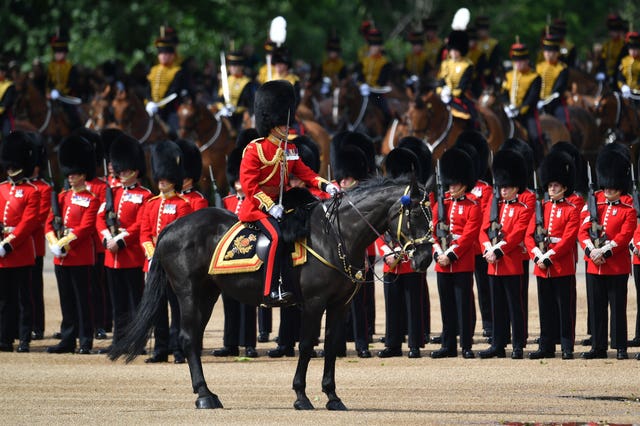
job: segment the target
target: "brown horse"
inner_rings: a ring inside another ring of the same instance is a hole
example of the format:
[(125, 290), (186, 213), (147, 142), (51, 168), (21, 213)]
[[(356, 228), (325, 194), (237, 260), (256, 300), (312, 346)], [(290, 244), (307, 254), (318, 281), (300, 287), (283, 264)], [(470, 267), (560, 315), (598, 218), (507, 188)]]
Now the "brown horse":
[(149, 116), (145, 109), (144, 103), (133, 91), (122, 85), (117, 85), (110, 90), (114, 93), (110, 104), (114, 126), (129, 134), (135, 138), (141, 143), (152, 143), (163, 139), (167, 139), (169, 134), (169, 128), (167, 124), (163, 122), (157, 114), (152, 117)]
[(629, 144), (637, 141), (640, 134), (640, 112), (637, 106), (627, 99), (624, 99), (620, 93), (609, 91), (602, 96), (596, 99), (595, 108), (595, 116), (600, 134), (603, 138), (612, 141), (617, 141)]

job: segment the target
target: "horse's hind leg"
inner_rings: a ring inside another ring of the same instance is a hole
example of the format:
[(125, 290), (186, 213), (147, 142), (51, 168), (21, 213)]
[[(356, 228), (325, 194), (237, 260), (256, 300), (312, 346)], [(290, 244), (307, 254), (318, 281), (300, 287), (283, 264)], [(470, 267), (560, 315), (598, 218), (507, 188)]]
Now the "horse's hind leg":
[(204, 376), (201, 360), (202, 345), (204, 330), (211, 315), (215, 303), (220, 293), (213, 283), (205, 280), (203, 284), (186, 284), (181, 288), (193, 287), (191, 294), (187, 291), (177, 295), (180, 302), (181, 318), (180, 342), (189, 366), (193, 388), (193, 392), (199, 394), (196, 403), (196, 408), (214, 409), (223, 407), (217, 396), (208, 389)]
[(298, 410), (312, 410), (314, 407), (306, 395), (306, 381), (307, 371), (313, 349), (315, 339), (319, 333), (323, 309), (314, 305), (313, 302), (307, 302), (304, 307), (302, 315), (299, 349), (299, 355), (297, 367), (293, 382), (293, 388), (296, 393), (296, 400), (293, 407)]
[(325, 334), (325, 355), (323, 376), (322, 383), (322, 391), (327, 395), (328, 399), (326, 406), (327, 410), (347, 410), (347, 408), (336, 394), (335, 387), (335, 372), (336, 352), (340, 335), (338, 329), (343, 326), (343, 321), (347, 306), (340, 305), (327, 308)]

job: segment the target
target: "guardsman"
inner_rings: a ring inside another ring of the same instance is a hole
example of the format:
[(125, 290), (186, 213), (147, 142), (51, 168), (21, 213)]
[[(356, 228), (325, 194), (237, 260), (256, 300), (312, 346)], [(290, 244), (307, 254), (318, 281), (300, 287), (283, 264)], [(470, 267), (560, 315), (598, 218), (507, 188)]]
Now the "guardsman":
[(425, 18), (422, 22), (423, 29), (425, 34), (424, 48), (430, 68), (430, 69), (435, 70), (439, 69), (441, 57), (441, 52), (443, 48), (443, 42), (438, 36), (438, 26), (436, 20), (432, 18)]
[(367, 40), (369, 48), (368, 53), (356, 66), (356, 71), (358, 75), (358, 80), (360, 84), (360, 92), (363, 97), (369, 97), (383, 113), (385, 117), (385, 126), (390, 121), (391, 115), (386, 99), (382, 93), (372, 93), (371, 88), (378, 88), (386, 86), (389, 82), (393, 68), (392, 64), (384, 53), (383, 46), (383, 37), (381, 31), (376, 28), (371, 28), (368, 33)]
[(327, 41), (325, 48), (326, 54), (321, 66), (321, 75), (322, 79), (321, 94), (325, 96), (329, 95), (331, 88), (336, 86), (339, 82), (347, 76), (347, 67), (341, 55), (341, 47), (340, 38), (337, 36), (331, 36)]
[(442, 229), (443, 233), (437, 236), (433, 246), (437, 277), (443, 327), (441, 348), (431, 353), (432, 358), (456, 357), (458, 353), (456, 346), (456, 330), (460, 335), (460, 343), (463, 358), (470, 359), (476, 357), (472, 350), (475, 315), (471, 314), (474, 310), (473, 279), (476, 246), (482, 224), (482, 210), (481, 203), (471, 192), (477, 183), (476, 169), (472, 159), (465, 150), (455, 147), (444, 153), (440, 161), (442, 174), (441, 181), (443, 196), (438, 198), (433, 208), (433, 230)]
[(226, 64), (228, 68), (227, 82), (229, 90), (229, 99), (224, 99), (224, 92), (222, 84), (220, 86), (218, 96), (221, 101), (218, 105), (218, 109), (227, 108), (224, 112), (229, 117), (234, 129), (237, 131), (241, 130), (243, 118), (245, 112), (251, 113), (253, 106), (253, 99), (255, 91), (255, 86), (251, 79), (244, 74), (245, 60), (244, 54), (240, 51), (232, 51), (226, 55)]
[(32, 305), (30, 296), (31, 272), (34, 266), (36, 257), (33, 236), (38, 224), (41, 194), (35, 185), (29, 182), (29, 176), (33, 173), (34, 164), (32, 152), (33, 148), (30, 138), (25, 132), (12, 132), (3, 142), (0, 152), (0, 163), (7, 174), (8, 179), (0, 184), (0, 280), (2, 284), (0, 288), (0, 352), (13, 352), (13, 343), (16, 333), (19, 340), (18, 352), (29, 352), (32, 325)]
[(602, 50), (597, 67), (596, 80), (603, 82), (607, 81), (611, 87), (614, 87), (617, 79), (618, 68), (622, 55), (623, 48), (625, 44), (625, 39), (624, 20), (617, 14), (609, 14), (606, 23), (610, 37), (602, 44)]
[(565, 101), (564, 94), (567, 88), (569, 72), (566, 64), (559, 61), (560, 49), (560, 40), (556, 35), (548, 34), (543, 38), (543, 50), (544, 62), (539, 62), (536, 66), (536, 72), (540, 75), (541, 79), (540, 99), (537, 103), (537, 109), (554, 116), (563, 123), (570, 129), (568, 111), (565, 107)]
[(476, 70), (477, 76), (483, 89), (494, 85), (498, 76), (500, 75), (501, 59), (500, 45), (498, 40), (490, 36), (490, 20), (488, 16), (478, 16), (474, 22), (477, 33), (477, 43), (478, 47), (482, 53), (480, 60), (476, 64)]
[[(151, 160), (154, 181), (158, 186), (160, 194), (147, 200), (144, 206), (140, 228), (140, 243), (144, 251), (146, 259), (144, 271), (148, 272), (160, 232), (168, 225), (181, 217), (190, 214), (193, 210), (188, 200), (180, 195), (184, 174), (182, 153), (178, 145), (174, 142), (166, 140), (154, 145)], [(167, 287), (166, 295), (159, 303), (159, 307), (154, 329), (155, 344), (153, 355), (144, 361), (150, 363), (167, 362), (169, 351), (173, 352), (175, 364), (184, 363), (185, 359), (178, 337), (180, 329), (180, 311), (177, 299), (172, 289)], [(169, 326), (167, 300), (171, 307), (171, 326)]]
[(9, 66), (5, 59), (0, 58), (0, 130), (3, 139), (6, 138), (9, 133), (13, 128), (13, 123), (12, 108), (16, 98), (16, 89), (9, 73)]
[[(628, 148), (617, 143), (611, 143), (602, 148), (596, 160), (597, 185), (602, 189), (594, 194), (597, 217), (586, 206), (583, 210), (583, 219), (578, 235), (580, 243), (588, 260), (587, 264), (588, 290), (592, 293), (589, 299), (592, 339), (592, 349), (582, 354), (584, 359), (607, 358), (607, 334), (608, 304), (611, 310), (610, 331), (611, 348), (617, 349), (616, 359), (627, 359), (627, 285), (631, 264), (628, 248), (636, 227), (636, 212), (632, 205), (627, 203), (626, 193), (631, 184), (630, 155)], [(600, 225), (602, 229), (594, 232), (591, 225)]]
[[(499, 197), (492, 196), (491, 207), (485, 214), (480, 236), (484, 251), (484, 256), (488, 263), (488, 273), (490, 282), (492, 301), (493, 323), (492, 342), (491, 347), (479, 353), (480, 358), (506, 357), (505, 348), (510, 336), (513, 344), (512, 359), (522, 359), (525, 342), (526, 312), (523, 305), (524, 298), (521, 277), (523, 273), (522, 244), (533, 210), (520, 201), (518, 196), (527, 186), (527, 178), (524, 158), (516, 151), (502, 150), (495, 154), (493, 166), (494, 185), (499, 189)], [(512, 327), (512, 334), (509, 329), (509, 322)]]
[(183, 153), (183, 165), (185, 174), (183, 179), (181, 195), (189, 201), (194, 212), (195, 211), (208, 207), (208, 199), (196, 188), (197, 184), (200, 180), (202, 172), (202, 158), (201, 153), (198, 147), (194, 142), (183, 139), (175, 141)]
[[(168, 124), (171, 130), (176, 133), (179, 127), (177, 108), (180, 102), (179, 98), (184, 91), (190, 92), (186, 72), (181, 65), (176, 52), (179, 40), (174, 29), (169, 27), (161, 27), (159, 36), (155, 42), (157, 53), (158, 64), (153, 66), (147, 76), (148, 85), (148, 91), (146, 95), (146, 111), (151, 116), (157, 113), (163, 121)], [(159, 107), (158, 103), (172, 94), (178, 95), (175, 99)]]
[[(49, 64), (47, 70), (46, 88), (48, 97), (54, 101), (60, 98), (60, 96), (76, 96), (78, 93), (78, 74), (75, 65), (67, 58), (69, 50), (69, 40), (68, 36), (59, 30), (56, 35), (51, 38), (50, 43), (53, 54), (53, 59)], [(72, 130), (81, 127), (82, 124), (76, 106), (61, 101), (60, 105), (62, 106), (70, 121), (69, 126)]]
[[(249, 143), (244, 151), (240, 169), (240, 182), (246, 196), (238, 215), (241, 221), (254, 223), (271, 241), (267, 260), (264, 267), (264, 296), (263, 300), (266, 305), (284, 305), (292, 303), (293, 293), (287, 288), (288, 268), (291, 258), (279, 241), (281, 237), (278, 222), (283, 216), (283, 207), (280, 203), (279, 194), (288, 184), (289, 173), (292, 173), (310, 186), (315, 186), (333, 195), (340, 191), (337, 187), (319, 176), (301, 161), (293, 144), (287, 143), (289, 124), (295, 113), (296, 95), (292, 85), (288, 81), (274, 80), (263, 85), (257, 90), (254, 108), (258, 133), (260, 138)], [(281, 279), (283, 286), (280, 293), (278, 283)]]
[(542, 143), (537, 110), (537, 103), (540, 97), (541, 83), (541, 78), (531, 67), (529, 61), (529, 49), (525, 44), (516, 43), (511, 46), (510, 55), (514, 69), (508, 72), (502, 86), (502, 90), (505, 101), (505, 112), (509, 118), (520, 122), (526, 129), (530, 143), (534, 150), (536, 159), (540, 160), (543, 155)]
[[(139, 184), (139, 178), (146, 173), (145, 157), (141, 146), (136, 139), (124, 134), (111, 142), (109, 156), (114, 176), (119, 180), (119, 185), (111, 186), (112, 204), (103, 202), (99, 210), (96, 225), (102, 244), (106, 249), (104, 263), (107, 282), (111, 297), (113, 324), (113, 342), (117, 342), (122, 336), (124, 330), (133, 317), (141, 299), (144, 286), (143, 266), (145, 261), (144, 253), (140, 245), (140, 229), (144, 205), (153, 195), (150, 190)], [(108, 348), (103, 348), (98, 352), (107, 352)]]
[(636, 106), (639, 102), (640, 96), (640, 33), (634, 31), (627, 34), (627, 43), (628, 53), (625, 57), (621, 59), (618, 69), (617, 80), (620, 91), (623, 97), (633, 99)]
[(557, 335), (559, 329), (563, 361), (573, 359), (575, 337), (576, 291), (575, 275), (576, 271), (575, 250), (575, 242), (580, 224), (580, 210), (565, 197), (574, 192), (575, 170), (573, 159), (567, 154), (557, 150), (547, 155), (540, 166), (540, 180), (549, 197), (549, 201), (537, 201), (536, 212), (531, 218), (525, 239), (526, 246), (534, 263), (534, 274), (537, 278), (538, 298), (540, 317), (540, 330), (539, 349), (529, 354), (529, 359), (554, 358)]
[[(118, 177), (113, 170), (110, 159), (109, 155), (110, 155), (111, 144), (117, 139), (124, 135), (124, 133), (122, 130), (114, 128), (105, 128), (100, 131), (101, 137), (103, 144), (107, 165), (108, 177), (108, 185), (113, 188), (121, 185)], [(140, 180), (144, 179), (144, 174), (139, 177), (139, 181)]]
[[(62, 314), (61, 340), (57, 345), (46, 348), (48, 353), (66, 353), (75, 351), (77, 337), (80, 344), (79, 354), (90, 354), (93, 344), (93, 326), (91, 310), (91, 270), (96, 261), (94, 239), (96, 218), (100, 203), (99, 199), (92, 193), (86, 189), (86, 181), (95, 178), (95, 154), (93, 145), (82, 137), (71, 135), (61, 142), (58, 155), (62, 173), (68, 181), (70, 188), (58, 194), (58, 204), (61, 217), (55, 217), (54, 209), (50, 212), (45, 228), (45, 235), (54, 258), (54, 266), (59, 291)], [(60, 230), (55, 223), (60, 219), (62, 223)]]
[(416, 76), (421, 80), (425, 79), (427, 75), (432, 69), (428, 59), (428, 55), (424, 48), (424, 31), (413, 30), (408, 33), (407, 40), (411, 46), (411, 50), (405, 57), (403, 72), (403, 77), (406, 79)]

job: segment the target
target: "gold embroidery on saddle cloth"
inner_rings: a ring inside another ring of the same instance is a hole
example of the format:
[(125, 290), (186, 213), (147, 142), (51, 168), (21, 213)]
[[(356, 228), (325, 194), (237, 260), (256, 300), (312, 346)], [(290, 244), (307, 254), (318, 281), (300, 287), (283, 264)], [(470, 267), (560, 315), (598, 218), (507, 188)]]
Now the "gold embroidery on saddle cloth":
[(254, 249), (255, 245), (254, 245), (257, 240), (257, 236), (255, 234), (251, 234), (247, 236), (240, 235), (233, 240), (233, 247), (225, 254), (224, 258), (225, 260), (232, 259), (238, 254), (245, 255)]

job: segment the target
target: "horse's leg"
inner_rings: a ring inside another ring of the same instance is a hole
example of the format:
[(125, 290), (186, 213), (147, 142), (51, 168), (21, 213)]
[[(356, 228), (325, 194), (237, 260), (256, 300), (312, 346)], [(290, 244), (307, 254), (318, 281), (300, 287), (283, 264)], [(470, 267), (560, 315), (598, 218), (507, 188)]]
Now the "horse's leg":
[(315, 339), (319, 333), (321, 320), (323, 311), (322, 307), (312, 301), (305, 302), (304, 309), (303, 308), (300, 334), (299, 353), (298, 363), (293, 382), (293, 388), (296, 393), (296, 400), (293, 407), (298, 410), (312, 410), (314, 407), (306, 395), (306, 381), (307, 371), (313, 349)]
[(211, 315), (215, 302), (218, 298), (220, 293), (217, 287), (208, 280), (203, 278), (202, 282), (186, 284), (179, 288), (193, 288), (192, 292), (186, 291), (177, 295), (180, 302), (181, 328), (179, 337), (181, 346), (188, 362), (194, 394), (197, 393), (196, 408), (203, 408), (214, 409), (223, 407), (217, 396), (208, 389), (204, 376), (201, 360), (202, 344), (204, 331)]
[(343, 327), (344, 315), (348, 306), (340, 302), (340, 305), (328, 307), (326, 315), (325, 340), (325, 358), (322, 385), (322, 391), (327, 395), (328, 399), (326, 406), (327, 410), (347, 410), (347, 408), (336, 394), (335, 387), (335, 370), (336, 352), (340, 335), (338, 331), (339, 327)]

